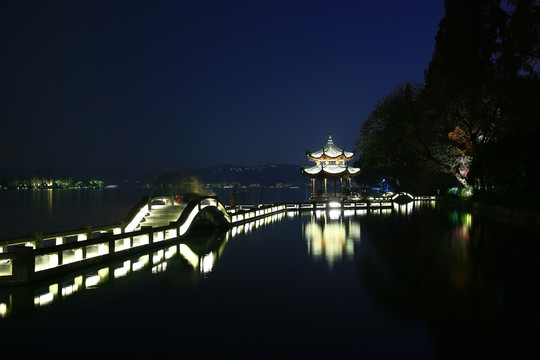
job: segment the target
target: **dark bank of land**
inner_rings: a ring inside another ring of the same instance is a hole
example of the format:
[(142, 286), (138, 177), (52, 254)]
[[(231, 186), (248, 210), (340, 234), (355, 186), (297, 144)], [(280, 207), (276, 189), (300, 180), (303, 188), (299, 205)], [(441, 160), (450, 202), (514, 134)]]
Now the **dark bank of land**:
[(13, 176), (6, 179), (0, 179), (0, 190), (13, 189), (100, 189), (104, 187), (106, 183), (102, 180), (94, 179), (81, 180), (66, 176), (58, 177), (31, 175), (33, 176), (27, 177)]
[(432, 57), (425, 70), (423, 83), (407, 81), (378, 102), (373, 110), (362, 123), (357, 144), (360, 156), (355, 165), (363, 170), (356, 181), (368, 184), (384, 183), (399, 190), (417, 194), (446, 193), (445, 189), (455, 189), (458, 196), (447, 200), (450, 206), (466, 209), (505, 221), (533, 225), (537, 223), (537, 205), (540, 201), (540, 168), (537, 155), (540, 151), (540, 58), (540, 2), (528, 0), (503, 1), (499, 0), (444, 0), (445, 15), (440, 21)]
[(527, 208), (512, 207), (512, 206), (480, 201), (472, 199), (463, 199), (452, 197), (440, 197), (438, 200), (442, 205), (454, 210), (469, 212), (474, 215), (497, 222), (531, 230), (540, 231), (540, 211)]

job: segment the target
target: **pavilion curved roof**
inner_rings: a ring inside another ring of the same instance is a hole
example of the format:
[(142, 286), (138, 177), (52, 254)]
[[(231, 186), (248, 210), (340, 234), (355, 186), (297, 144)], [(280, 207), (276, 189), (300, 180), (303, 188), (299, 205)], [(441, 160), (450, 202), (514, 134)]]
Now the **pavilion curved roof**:
[(306, 150), (306, 154), (308, 158), (319, 159), (324, 156), (331, 158), (336, 158), (344, 156), (346, 160), (352, 160), (355, 154), (354, 152), (349, 152), (339, 148), (333, 142), (332, 136), (333, 135), (329, 134), (328, 141), (326, 145), (321, 149), (314, 152), (309, 152), (309, 150)]
[(313, 178), (330, 178), (335, 177), (354, 176), (360, 174), (360, 168), (352, 167), (348, 165), (327, 165), (325, 166), (320, 164), (307, 168), (301, 168), (303, 175)]

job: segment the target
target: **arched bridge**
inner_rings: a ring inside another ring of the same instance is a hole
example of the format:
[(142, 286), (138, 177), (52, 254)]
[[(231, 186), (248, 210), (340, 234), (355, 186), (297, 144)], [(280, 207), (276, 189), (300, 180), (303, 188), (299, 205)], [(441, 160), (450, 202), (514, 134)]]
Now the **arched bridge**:
[(186, 204), (179, 204), (172, 197), (164, 196), (144, 199), (132, 209), (124, 221), (125, 226), (123, 230), (125, 233), (141, 231), (145, 229), (152, 228), (172, 227), (178, 228), (178, 236), (184, 235), (191, 227), (199, 225), (228, 226), (239, 224), (249, 220), (249, 221), (281, 211), (291, 208), (284, 204), (268, 204), (255, 206), (251, 205), (243, 205), (236, 208), (225, 207), (215, 196), (204, 196), (196, 197)]
[(91, 265), (152, 248), (159, 243), (174, 242), (188, 233), (191, 228), (201, 224), (229, 227), (271, 216), (284, 211), (293, 210), (315, 211), (338, 208), (349, 211), (356, 209), (375, 209), (392, 208), (392, 202), (401, 197), (416, 201), (421, 200), (434, 200), (434, 197), (417, 197), (403, 192), (394, 195), (357, 201), (351, 200), (299, 203), (244, 205), (228, 208), (218, 201), (217, 197), (207, 196), (196, 197), (186, 204), (180, 204), (171, 197), (163, 196), (144, 199), (132, 209), (122, 223), (103, 226), (84, 226), (79, 229), (50, 234), (32, 233), (26, 237), (0, 241), (0, 284), (18, 284), (38, 280), (82, 267)]
[(285, 205), (268, 204), (244, 209), (227, 209), (218, 201), (217, 197), (197, 197), (186, 204), (178, 204), (173, 198), (164, 196), (145, 199), (132, 209), (124, 221), (119, 224), (98, 227), (84, 226), (77, 230), (49, 234), (33, 233), (26, 237), (2, 241), (0, 243), (0, 284), (17, 284), (35, 281), (64, 272), (125, 256), (151, 248), (159, 244), (177, 241), (187, 233), (191, 228), (200, 224), (208, 224), (227, 227), (240, 224), (280, 212), (286, 209)]
[(399, 192), (397, 193), (393, 193), (389, 196), (392, 200), (393, 201), (400, 201), (407, 202), (412, 201), (433, 200), (434, 200), (434, 196), (416, 196), (409, 194), (411, 193), (403, 192)]
[(186, 204), (180, 204), (171, 197), (164, 196), (145, 199), (134, 207), (125, 220), (125, 232), (139, 231), (146, 227), (158, 227), (167, 226), (174, 222), (179, 226), (180, 236), (187, 232), (191, 226), (200, 223), (209, 223), (216, 226), (227, 225), (231, 224), (231, 218), (224, 206), (218, 201), (216, 197), (196, 197)]

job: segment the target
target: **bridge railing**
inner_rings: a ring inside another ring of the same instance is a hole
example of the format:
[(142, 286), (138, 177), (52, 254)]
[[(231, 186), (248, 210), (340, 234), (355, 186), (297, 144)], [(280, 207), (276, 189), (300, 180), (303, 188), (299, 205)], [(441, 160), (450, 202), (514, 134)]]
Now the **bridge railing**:
[[(359, 209), (374, 208), (387, 208), (392, 206), (392, 199), (373, 199), (363, 202), (321, 202), (254, 205), (245, 204), (234, 208), (224, 206), (216, 197), (199, 197), (187, 204), (177, 221), (159, 227), (143, 226), (139, 231), (130, 231), (130, 225), (124, 227), (124, 223), (96, 227), (84, 226), (77, 230), (49, 234), (35, 233), (23, 238), (0, 241), (0, 284), (22, 283), (103, 261), (119, 256), (151, 247), (156, 243), (164, 241), (175, 241), (188, 233), (196, 218), (208, 208), (215, 209), (212, 216), (220, 216), (224, 224), (239, 225), (259, 218), (289, 210)], [(134, 214), (134, 218), (141, 212), (148, 211), (146, 207), (150, 206), (147, 199)], [(432, 200), (432, 197), (424, 197), (417, 200)]]
[(11, 284), (27, 282), (96, 263), (151, 247), (156, 243), (164, 241), (174, 241), (187, 234), (197, 217), (204, 209), (211, 207), (217, 209), (228, 224), (238, 224), (248, 220), (283, 210), (285, 206), (275, 206), (271, 205), (250, 211), (240, 211), (231, 216), (216, 197), (205, 197), (196, 199), (188, 204), (177, 221), (161, 227), (143, 227), (137, 231), (126, 231), (128, 227), (117, 225), (98, 227), (93, 228), (88, 226), (80, 230), (69, 231), (61, 233), (47, 234), (36, 233), (33, 237), (27, 237), (0, 242), (3, 250), (0, 254), (0, 284)]
[(263, 205), (242, 205), (237, 208), (232, 208), (226, 209), (230, 215), (231, 219), (231, 224), (235, 224), (243, 222), (260, 217), (266, 216), (273, 213), (282, 211), (286, 210), (286, 204), (267, 204)]

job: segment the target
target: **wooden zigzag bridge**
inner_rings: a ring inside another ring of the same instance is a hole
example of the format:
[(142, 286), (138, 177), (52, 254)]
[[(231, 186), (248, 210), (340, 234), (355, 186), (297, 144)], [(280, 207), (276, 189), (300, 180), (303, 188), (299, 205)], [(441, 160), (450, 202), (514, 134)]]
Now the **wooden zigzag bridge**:
[(363, 199), (352, 199), (348, 200), (330, 199), (319, 201), (272, 204), (245, 204), (233, 207), (224, 205), (214, 196), (203, 196), (195, 198), (186, 204), (179, 204), (170, 196), (161, 196), (144, 199), (131, 210), (122, 222), (105, 226), (83, 226), (77, 230), (46, 234), (32, 233), (25, 237), (0, 241), (0, 285), (15, 285), (24, 284), (56, 276), (82, 268), (126, 256), (185, 239), (191, 229), (198, 227), (232, 227), (287, 211), (378, 209), (392, 208), (393, 202), (402, 199), (409, 201), (431, 201), (436, 199), (432, 196), (416, 197), (406, 193), (398, 193), (391, 196)]

